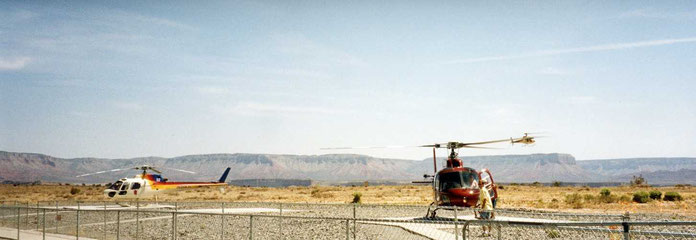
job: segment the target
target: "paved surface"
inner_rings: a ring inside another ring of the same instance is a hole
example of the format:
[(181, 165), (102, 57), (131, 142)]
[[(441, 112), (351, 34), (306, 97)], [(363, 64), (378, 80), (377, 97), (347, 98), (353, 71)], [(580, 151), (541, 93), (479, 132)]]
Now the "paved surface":
[[(195, 214), (186, 214), (184, 213), (191, 212), (218, 213), (233, 214), (256, 213), (279, 212), (281, 209), (273, 208), (225, 208), (224, 211), (220, 208), (209, 209), (185, 209), (177, 211), (184, 214), (180, 214), (177, 217), (183, 217), (192, 216)], [(43, 239), (43, 235), (42, 232), (33, 230), (22, 230), (20, 233), (20, 239), (27, 239), (31, 240), (36, 239)], [(0, 239), (17, 239), (17, 228), (12, 228), (0, 227)], [(171, 219), (171, 216), (163, 216), (146, 218), (142, 218), (138, 220), (134, 219), (120, 220), (121, 224), (138, 221), (142, 222), (146, 221), (166, 219)], [(70, 239), (74, 240), (76, 236), (58, 234), (46, 233), (46, 239)], [(104, 225), (104, 221), (95, 223), (80, 224), (81, 227)], [(135, 209), (132, 207), (108, 206), (108, 204), (106, 209)], [(82, 207), (81, 205), (80, 209), (84, 209), (101, 210), (105, 208), (103, 206), (99, 207), (92, 206), (92, 208)], [(283, 209), (283, 212), (296, 212), (299, 210)], [(110, 221), (105, 224), (116, 224), (116, 221)], [(58, 228), (70, 228), (75, 226), (62, 226)], [(80, 237), (79, 239), (92, 239), (90, 238), (84, 238)], [(59, 207), (59, 209), (64, 209), (64, 207)], [(28, 215), (36, 215), (35, 213)], [(7, 216), (11, 218), (15, 216)], [(25, 213), (23, 216), (27, 216)]]
[[(36, 240), (43, 239), (43, 235), (41, 231), (27, 230), (22, 230), (20, 233), (20, 239), (25, 240)], [(12, 228), (0, 227), (0, 239), (17, 239), (17, 228)], [(74, 240), (75, 236), (47, 233), (45, 239), (56, 240), (65, 240), (69, 239)], [(79, 239), (89, 240), (93, 238), (85, 238), (81, 237)]]
[[(364, 221), (360, 223), (390, 226), (398, 227), (415, 234), (432, 239), (456, 239), (461, 239), (462, 237), (462, 225), (461, 224), (457, 230), (452, 224), (424, 223), (413, 223), (391, 222), (378, 222)], [(569, 221), (564, 221), (545, 219), (512, 217), (498, 216), (494, 220), (501, 221), (533, 223), (552, 223), (567, 222)], [(389, 220), (403, 220), (407, 221), (416, 220), (426, 220), (421, 217), (402, 217), (398, 218), (382, 218)], [(458, 216), (457, 219), (462, 221), (471, 220), (478, 220), (472, 215)], [(439, 220), (444, 221), (453, 221), (455, 218), (447, 217), (440, 217)], [(455, 230), (459, 234), (454, 234)]]

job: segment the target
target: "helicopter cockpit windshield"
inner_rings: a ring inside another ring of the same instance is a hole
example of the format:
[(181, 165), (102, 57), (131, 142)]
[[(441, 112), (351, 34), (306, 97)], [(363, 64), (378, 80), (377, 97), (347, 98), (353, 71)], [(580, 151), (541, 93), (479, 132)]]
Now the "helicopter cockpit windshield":
[(119, 190), (121, 186), (124, 183), (121, 181), (116, 181), (116, 182), (112, 184), (109, 188), (110, 189), (115, 190)]
[(477, 174), (473, 172), (468, 172), (463, 171), (459, 172), (454, 172), (444, 173), (439, 175), (439, 183), (440, 191), (446, 191), (450, 189), (466, 188), (470, 188), (477, 189), (478, 185), (479, 178)]

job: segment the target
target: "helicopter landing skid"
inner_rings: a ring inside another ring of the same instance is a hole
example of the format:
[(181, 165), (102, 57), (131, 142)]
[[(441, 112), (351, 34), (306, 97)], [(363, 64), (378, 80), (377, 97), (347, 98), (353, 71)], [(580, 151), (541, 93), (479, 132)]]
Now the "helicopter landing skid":
[[(428, 206), (428, 209), (425, 218), (429, 219), (433, 219), (437, 217), (436, 216), (437, 210), (441, 209), (439, 207), (435, 205), (435, 201)], [(434, 206), (434, 210), (433, 208)]]

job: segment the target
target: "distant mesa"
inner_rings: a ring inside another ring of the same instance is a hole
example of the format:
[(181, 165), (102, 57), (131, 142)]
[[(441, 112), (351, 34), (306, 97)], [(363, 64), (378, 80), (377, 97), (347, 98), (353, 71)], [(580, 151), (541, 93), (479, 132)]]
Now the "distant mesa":
[[(75, 178), (77, 175), (111, 169), (131, 167), (145, 164), (190, 170), (199, 173), (195, 175), (166, 170), (165, 175), (170, 179), (205, 181), (217, 179), (221, 168), (232, 167), (229, 178), (233, 182), (249, 181), (253, 179), (267, 179), (264, 181), (276, 181), (279, 186), (284, 186), (293, 180), (316, 181), (324, 183), (369, 182), (407, 182), (411, 180), (420, 180), (423, 174), (432, 172), (432, 159), (428, 158), (418, 161), (378, 158), (362, 155), (348, 154), (302, 155), (249, 154), (244, 153), (191, 155), (170, 158), (150, 157), (123, 159), (84, 158), (64, 159), (36, 153), (23, 153), (0, 151), (0, 180), (15, 182), (36, 182), (101, 183), (112, 182), (119, 178), (137, 174), (133, 171), (129, 171)], [(577, 161), (571, 154), (552, 153), (544, 154), (481, 156), (466, 156), (462, 158), (465, 165), (477, 169), (490, 168), (496, 181), (511, 183), (554, 182), (629, 182), (632, 176), (642, 174), (650, 184), (696, 184), (696, 158), (642, 158), (589, 160)], [(444, 157), (438, 163), (440, 168), (444, 163)]]

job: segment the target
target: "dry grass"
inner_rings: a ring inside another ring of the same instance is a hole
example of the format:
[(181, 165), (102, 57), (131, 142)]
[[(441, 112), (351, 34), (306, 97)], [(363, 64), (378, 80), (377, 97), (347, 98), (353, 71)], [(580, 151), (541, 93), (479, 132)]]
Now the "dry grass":
[[(600, 188), (576, 187), (508, 186), (498, 192), (502, 198), (499, 202), (499, 207), (562, 210), (579, 212), (622, 213), (626, 211), (635, 212), (648, 212), (677, 213), (691, 215), (696, 215), (696, 187), (684, 187), (680, 188), (670, 187), (651, 188), (625, 187), (610, 187), (613, 199), (607, 203), (600, 199)], [(432, 192), (429, 186), (386, 186), (350, 187), (326, 186), (274, 188), (256, 187), (227, 187), (224, 194), (216, 189), (191, 189), (169, 194), (161, 195), (158, 199), (169, 201), (260, 201), (283, 202), (336, 203), (350, 203), (353, 199), (353, 193), (362, 193), (362, 203), (373, 204), (419, 204), (426, 205), (430, 203), (432, 198)], [(60, 186), (54, 185), (22, 186), (0, 185), (0, 201), (19, 201), (26, 202), (65, 200), (101, 201), (105, 200), (102, 194), (103, 187), (85, 186)], [(630, 197), (633, 192), (640, 191), (648, 191), (654, 189), (664, 192), (674, 191), (678, 192), (684, 197), (683, 201), (675, 202), (657, 201), (641, 204), (631, 202)], [(77, 188), (81, 191), (74, 195), (70, 193), (72, 188)]]

